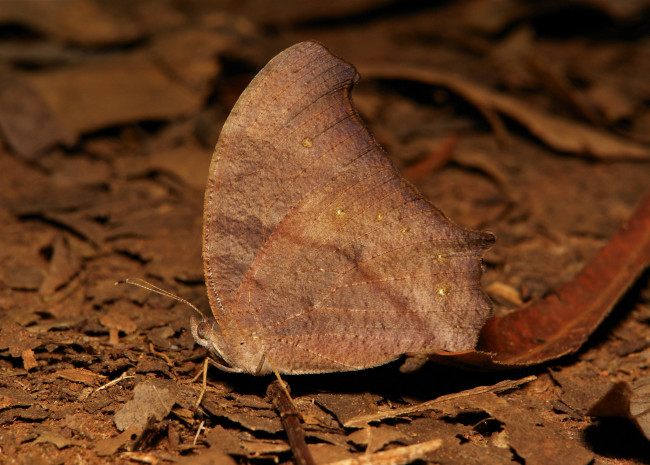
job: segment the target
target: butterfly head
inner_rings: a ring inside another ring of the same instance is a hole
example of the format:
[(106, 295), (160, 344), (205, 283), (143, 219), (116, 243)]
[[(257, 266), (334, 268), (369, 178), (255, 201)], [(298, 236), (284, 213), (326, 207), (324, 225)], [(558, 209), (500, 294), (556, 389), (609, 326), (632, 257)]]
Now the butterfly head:
[(268, 374), (271, 370), (265, 360), (264, 353), (259, 344), (252, 337), (245, 337), (238, 331), (224, 330), (215, 318), (207, 318), (200, 320), (191, 318), (191, 332), (196, 342), (209, 350), (212, 355), (216, 357), (215, 364), (221, 369), (228, 372), (245, 373), (257, 375)]

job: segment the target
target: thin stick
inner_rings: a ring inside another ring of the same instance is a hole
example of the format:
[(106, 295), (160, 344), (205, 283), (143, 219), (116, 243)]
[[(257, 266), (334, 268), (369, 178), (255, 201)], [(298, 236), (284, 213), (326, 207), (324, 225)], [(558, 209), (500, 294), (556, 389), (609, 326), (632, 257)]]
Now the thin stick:
[(426, 454), (434, 451), (441, 447), (442, 443), (442, 439), (435, 439), (421, 443), (398, 448), (357, 457), (329, 463), (328, 465), (405, 465), (416, 460), (422, 460)]
[(195, 435), (193, 442), (193, 446), (196, 446), (196, 444), (198, 440), (198, 438), (201, 432), (204, 428), (205, 421), (203, 419), (200, 424)]
[(302, 417), (297, 409), (294, 404), (287, 385), (282, 378), (271, 358), (265, 353), (264, 356), (269, 363), (276, 377), (288, 400), (291, 404), (293, 410), (300, 416), (300, 420)]
[(111, 386), (116, 384), (125, 379), (134, 378), (136, 376), (128, 375), (124, 372), (117, 378), (99, 387), (95, 390), (94, 389), (93, 393), (99, 392), (97, 391), (103, 390)]
[(174, 367), (174, 364), (169, 357), (165, 353), (156, 351), (152, 342), (149, 342), (149, 349), (152, 354), (162, 358), (165, 360), (169, 367)]
[(152, 387), (155, 393), (158, 400), (164, 411), (171, 410), (171, 407), (173, 407), (173, 404), (169, 407), (166, 406), (164, 401), (161, 396), (158, 390), (155, 385), (152, 385)]
[(315, 462), (309, 450), (305, 441), (305, 433), (300, 421), (301, 415), (296, 409), (291, 399), (286, 393), (286, 386), (282, 385), (281, 381), (273, 381), (267, 389), (267, 395), (271, 400), (279, 415), (286, 433), (293, 454), (295, 465), (315, 465)]
[(195, 405), (198, 408), (202, 400), (207, 389), (207, 375), (210, 358), (206, 357), (203, 364), (203, 370), (196, 375), (192, 380), (193, 383), (202, 373), (202, 389), (198, 398)]

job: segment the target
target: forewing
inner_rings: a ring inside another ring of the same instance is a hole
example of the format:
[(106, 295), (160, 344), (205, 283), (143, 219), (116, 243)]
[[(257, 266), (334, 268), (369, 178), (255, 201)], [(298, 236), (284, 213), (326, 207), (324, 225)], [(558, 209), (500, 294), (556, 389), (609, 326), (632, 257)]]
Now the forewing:
[[(218, 294), (228, 314), (238, 289), (261, 248), (282, 219), (318, 184), (356, 157), (356, 151), (339, 151), (336, 146), (326, 146), (321, 136), (324, 132), (340, 134), (344, 138), (335, 145), (349, 147), (348, 138), (352, 136), (345, 121), (352, 115), (345, 96), (357, 73), (352, 66), (336, 58), (320, 45), (312, 42), (304, 42), (291, 47), (274, 58), (254, 79), (238, 100), (223, 128), (213, 156), (205, 197), (203, 243), (204, 271), (212, 308), (217, 320), (221, 321), (229, 315), (221, 315), (214, 296)], [(367, 140), (362, 150), (369, 150), (372, 140)]]

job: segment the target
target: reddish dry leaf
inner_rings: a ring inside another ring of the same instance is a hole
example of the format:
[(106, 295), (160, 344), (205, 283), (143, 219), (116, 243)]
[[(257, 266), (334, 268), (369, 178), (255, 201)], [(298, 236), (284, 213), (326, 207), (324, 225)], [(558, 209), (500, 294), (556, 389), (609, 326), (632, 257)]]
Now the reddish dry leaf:
[(28, 408), (13, 408), (0, 412), (0, 425), (9, 424), (16, 422), (16, 420), (24, 420), (30, 422), (38, 422), (47, 419), (51, 414), (51, 410), (46, 410), (40, 405), (33, 405)]
[(482, 329), (479, 350), (496, 353), (495, 361), (512, 365), (541, 363), (577, 350), (602, 321), (623, 294), (650, 262), (650, 194), (647, 194), (631, 217), (612, 238), (606, 246), (597, 254), (576, 278), (554, 293), (531, 305), (502, 317), (492, 318)]
[(540, 300), (504, 316), (490, 318), (482, 330), (478, 350), (455, 354), (440, 354), (433, 356), (435, 360), (457, 362), (464, 365), (497, 368), (532, 365), (554, 359), (578, 350), (611, 310), (616, 303), (650, 262), (650, 193), (641, 202), (631, 217), (601, 250), (575, 278), (555, 292)]
[(498, 396), (492, 392), (488, 392), (479, 396), (462, 399), (438, 406), (438, 409), (448, 414), (469, 409), (480, 409), (502, 423), (505, 434), (502, 440), (504, 445), (512, 449), (522, 460), (527, 465), (586, 465), (592, 463), (593, 454), (584, 443), (572, 436), (571, 432), (561, 423), (548, 418), (541, 418), (538, 411), (534, 407), (538, 406), (534, 400), (516, 401), (504, 396)]

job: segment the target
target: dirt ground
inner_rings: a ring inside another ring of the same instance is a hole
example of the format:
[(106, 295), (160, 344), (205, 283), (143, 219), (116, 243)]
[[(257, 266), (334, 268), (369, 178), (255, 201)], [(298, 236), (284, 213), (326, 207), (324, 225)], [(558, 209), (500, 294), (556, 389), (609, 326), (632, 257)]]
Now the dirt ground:
[[(483, 287), (494, 302), (494, 314), (503, 314), (544, 296), (571, 280), (630, 216), (650, 185), (650, 3), (634, 1), (470, 0), (439, 2), (372, 0), (337, 1), (119, 0), (2, 0), (0, 10), (0, 462), (10, 464), (198, 463), (241, 464), (289, 463), (293, 458), (281, 421), (265, 393), (273, 378), (208, 371), (208, 390), (197, 407), (206, 350), (196, 345), (188, 327), (192, 310), (172, 299), (116, 282), (128, 277), (145, 279), (189, 301), (209, 314), (201, 254), (203, 195), (213, 149), (228, 113), (254, 74), (273, 56), (293, 43), (315, 39), (358, 68), (363, 78), (351, 94), (357, 109), (398, 168), (434, 204), (459, 225), (495, 232), (497, 242), (485, 255)], [(412, 373), (401, 373), (400, 362), (365, 371), (326, 375), (287, 376), (316, 463), (323, 464), (441, 438), (442, 446), (418, 459), (435, 464), (650, 464), (650, 442), (629, 419), (593, 417), (586, 412), (617, 382), (633, 383), (650, 375), (650, 275), (646, 272), (635, 282), (579, 352), (545, 364), (517, 370), (477, 372), (430, 363)], [(448, 395), (433, 405), (397, 415), (398, 410)], [(481, 389), (507, 380), (524, 380), (504, 388)], [(379, 414), (385, 418), (364, 422), (356, 417)]]

